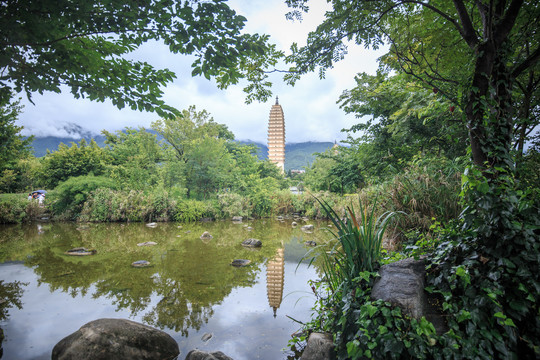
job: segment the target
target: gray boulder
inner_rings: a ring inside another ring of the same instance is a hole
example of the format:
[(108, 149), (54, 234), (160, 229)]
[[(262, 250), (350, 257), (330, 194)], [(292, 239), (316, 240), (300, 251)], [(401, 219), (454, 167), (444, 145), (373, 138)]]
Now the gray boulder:
[(325, 333), (311, 333), (308, 339), (306, 347), (300, 359), (303, 360), (332, 360), (336, 358), (334, 348), (333, 339), (331, 334)]
[(260, 247), (262, 246), (262, 242), (260, 240), (252, 238), (248, 238), (242, 242), (242, 246), (249, 247)]
[(424, 260), (415, 260), (411, 258), (382, 266), (379, 271), (380, 277), (376, 280), (372, 290), (371, 299), (381, 299), (394, 305), (401, 307), (404, 312), (410, 316), (419, 319), (423, 316), (434, 324), (437, 333), (441, 334), (447, 331), (445, 321), (432, 304), (425, 291), (425, 267)]
[(314, 229), (314, 225), (305, 225), (301, 227), (301, 230), (303, 231), (310, 232), (308, 231), (313, 231)]
[(196, 349), (189, 352), (186, 357), (185, 360), (234, 360), (220, 351), (209, 353)]
[(149, 360), (174, 359), (179, 353), (179, 347), (175, 340), (164, 332), (143, 324), (124, 319), (99, 319), (83, 325), (80, 329), (58, 342), (53, 349), (51, 359), (56, 360), (106, 360), (110, 359), (121, 360), (142, 359)]
[(243, 217), (241, 216), (233, 216), (232, 219), (233, 222), (237, 223), (241, 223), (243, 221)]

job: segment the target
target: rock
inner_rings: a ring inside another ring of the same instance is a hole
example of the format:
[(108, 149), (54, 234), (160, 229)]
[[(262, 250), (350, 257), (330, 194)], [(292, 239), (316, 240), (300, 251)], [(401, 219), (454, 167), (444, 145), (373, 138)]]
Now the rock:
[(175, 340), (164, 332), (143, 324), (124, 319), (99, 319), (83, 325), (80, 329), (63, 339), (54, 346), (51, 356), (52, 360), (100, 360), (113, 359), (118, 360), (145, 359), (150, 360), (157, 359), (174, 359), (179, 353), (179, 347)]
[(309, 336), (306, 347), (300, 359), (303, 360), (326, 360), (335, 359), (334, 345), (332, 335), (325, 333), (314, 333)]
[(233, 266), (238, 267), (243, 267), (248, 265), (252, 262), (250, 260), (242, 259), (236, 259), (231, 262), (232, 267)]
[(237, 223), (241, 223), (243, 219), (243, 217), (241, 216), (233, 216), (232, 219), (233, 222)]
[(256, 239), (251, 238), (247, 239), (242, 242), (242, 246), (249, 247), (260, 247), (262, 246), (262, 242), (261, 241), (257, 239)]
[(314, 225), (305, 225), (301, 227), (301, 230), (304, 231), (313, 231), (314, 229)]
[(213, 333), (205, 333), (201, 338), (201, 339), (203, 342), (207, 342), (213, 337)]
[(207, 231), (205, 231), (200, 237), (200, 239), (205, 240), (205, 239), (208, 240), (213, 238), (213, 236)]
[(409, 258), (382, 266), (379, 271), (380, 277), (376, 280), (372, 289), (371, 299), (381, 299), (401, 308), (408, 315), (418, 319), (424, 316), (433, 323), (438, 334), (441, 334), (447, 331), (446, 325), (444, 320), (429, 303), (427, 295), (424, 289), (425, 285), (425, 266), (423, 260), (416, 260)]
[(69, 250), (65, 252), (66, 255), (77, 256), (84, 256), (93, 255), (97, 253), (97, 250), (93, 249), (87, 249), (83, 247), (78, 247)]
[(248, 231), (252, 231), (254, 229), (252, 227), (248, 226), (244, 228)]
[(152, 228), (157, 227), (157, 223), (153, 222), (151, 223), (147, 223), (146, 226)]
[(305, 241), (304, 244), (308, 246), (315, 246), (318, 244), (314, 241), (310, 240), (309, 241)]
[(291, 227), (296, 227), (298, 225), (297, 222), (293, 221), (291, 225), (293, 226)]
[(150, 266), (150, 262), (145, 260), (139, 260), (134, 262), (130, 265), (133, 267), (146, 267)]
[(281, 221), (285, 220), (284, 219), (284, 217), (282, 216), (278, 216), (277, 215), (276, 220)]
[(186, 357), (185, 360), (234, 360), (220, 351), (209, 353), (196, 349), (189, 352)]
[(152, 241), (146, 241), (148, 242), (139, 243), (136, 245), (140, 247), (143, 246), (150, 246), (157, 245), (157, 243)]

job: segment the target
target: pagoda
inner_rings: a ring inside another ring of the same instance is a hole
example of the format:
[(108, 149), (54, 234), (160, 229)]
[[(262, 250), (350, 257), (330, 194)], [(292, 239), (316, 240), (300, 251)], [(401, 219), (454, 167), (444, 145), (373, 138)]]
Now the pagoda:
[(281, 106), (278, 101), (278, 97), (276, 97), (276, 103), (271, 107), (269, 119), (268, 132), (268, 159), (272, 162), (280, 169), (282, 173), (284, 172), (285, 154), (285, 124), (283, 111)]

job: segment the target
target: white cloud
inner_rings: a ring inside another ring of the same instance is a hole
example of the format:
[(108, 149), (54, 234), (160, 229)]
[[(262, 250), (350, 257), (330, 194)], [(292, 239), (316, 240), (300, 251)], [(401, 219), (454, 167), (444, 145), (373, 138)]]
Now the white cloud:
[[(278, 95), (285, 114), (286, 126), (286, 137), (288, 142), (316, 141), (332, 141), (345, 138), (340, 129), (349, 127), (357, 122), (353, 115), (345, 115), (336, 103), (342, 91), (354, 86), (354, 75), (362, 71), (374, 73), (377, 67), (376, 60), (383, 52), (368, 51), (357, 46), (350, 46), (348, 56), (327, 72), (325, 79), (319, 79), (317, 73), (305, 75), (293, 88), (284, 84), (280, 74), (272, 75), (274, 95)], [(137, 50), (131, 57), (148, 62), (157, 68), (169, 68), (177, 74), (177, 79), (164, 90), (164, 98), (167, 103), (179, 109), (184, 109), (191, 105), (209, 111), (216, 121), (227, 125), (238, 139), (266, 142), (266, 129), (270, 108), (275, 99), (263, 104), (259, 103), (245, 104), (245, 95), (239, 85), (220, 92), (213, 82), (201, 77), (191, 78), (191, 57), (170, 54), (166, 46), (156, 43), (149, 43)], [(127, 127), (147, 127), (157, 118), (157, 114), (134, 111), (127, 108), (118, 111), (110, 102), (98, 103), (80, 99), (76, 101), (67, 90), (60, 94), (49, 93), (33, 96), (35, 106), (24, 99), (25, 109), (18, 122), (25, 127), (25, 134), (34, 134), (39, 136), (54, 135), (64, 136), (62, 128), (66, 123), (75, 123), (95, 133), (99, 133), (103, 129), (114, 131)], [(277, 46), (287, 52), (292, 42), (304, 44), (308, 34), (321, 22), (328, 5), (324, 0), (310, 1), (310, 12), (304, 16), (303, 23), (287, 21), (284, 14), (289, 11), (283, 1), (266, 1), (234, 0), (229, 4), (247, 18), (246, 32), (268, 33)]]

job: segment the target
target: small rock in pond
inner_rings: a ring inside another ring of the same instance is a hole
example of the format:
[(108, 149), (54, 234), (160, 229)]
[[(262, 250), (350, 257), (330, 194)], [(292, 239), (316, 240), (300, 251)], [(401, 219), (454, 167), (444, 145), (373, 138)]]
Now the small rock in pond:
[(153, 222), (151, 223), (147, 223), (146, 226), (149, 227), (154, 228), (152, 227), (157, 227), (157, 223)]
[(204, 342), (208, 342), (213, 336), (213, 333), (206, 333), (202, 336), (201, 340)]
[(140, 247), (143, 246), (150, 246), (157, 245), (157, 243), (152, 241), (146, 241), (148, 242), (139, 243), (136, 245)]
[(185, 231), (186, 234), (191, 233), (191, 231), (187, 230), (189, 231)]
[(291, 225), (293, 226), (291, 227), (296, 227), (298, 225), (296, 221), (295, 223), (294, 220)]
[(240, 223), (242, 222), (243, 218), (242, 216), (233, 216), (232, 219), (233, 222)]
[(301, 230), (304, 231), (313, 231), (314, 229), (314, 225), (305, 225), (301, 227)]
[(278, 216), (275, 218), (279, 221), (285, 220), (284, 219), (284, 217), (282, 216)]
[(80, 256), (93, 255), (97, 253), (98, 252), (94, 249), (87, 249), (83, 247), (77, 247), (79, 248), (74, 248), (69, 250), (64, 253), (67, 255), (76, 256)]
[(150, 266), (150, 262), (145, 260), (139, 260), (134, 262), (130, 265), (133, 267), (145, 267)]
[(200, 239), (211, 239), (214, 237), (207, 231), (205, 231), (200, 237)]
[(315, 246), (317, 245), (315, 241), (309, 240), (311, 241), (305, 241), (305, 244), (309, 246)]
[(252, 262), (250, 260), (242, 259), (236, 259), (232, 261), (231, 265), (237, 267), (243, 267), (248, 265)]
[(245, 228), (247, 231), (251, 231), (254, 229), (252, 227), (248, 226)]
[(260, 240), (252, 238), (251, 238), (244, 240), (242, 243), (243, 246), (248, 247), (260, 247), (262, 246), (262, 242)]

